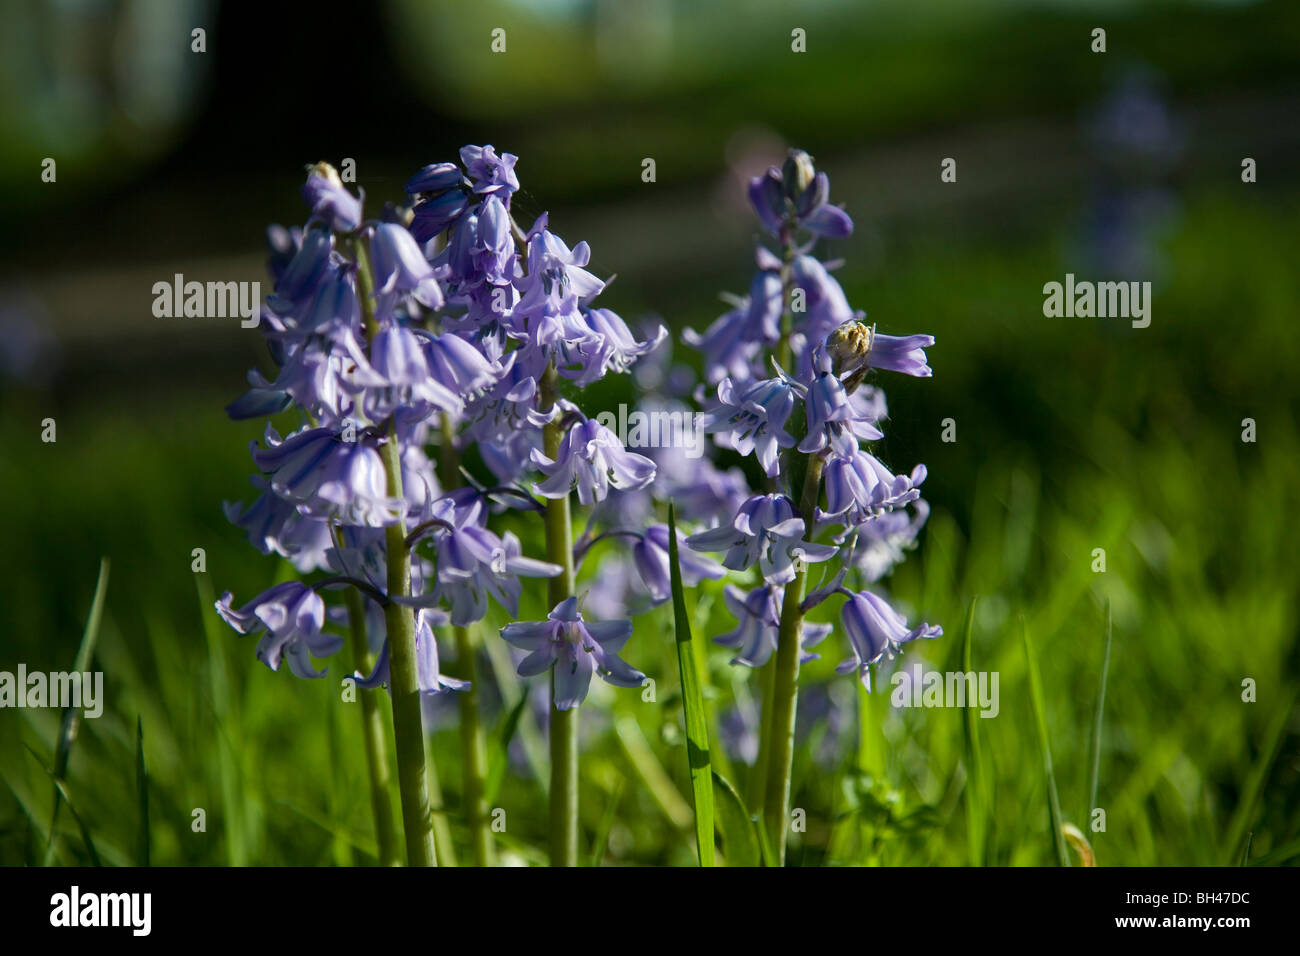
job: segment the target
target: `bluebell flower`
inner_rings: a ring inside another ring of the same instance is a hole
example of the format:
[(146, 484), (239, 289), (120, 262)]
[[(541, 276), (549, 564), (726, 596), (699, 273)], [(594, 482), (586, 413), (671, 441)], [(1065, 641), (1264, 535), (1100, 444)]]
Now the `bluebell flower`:
[(932, 371), (928, 365), (924, 349), (935, 345), (935, 340), (933, 336), (921, 334), (899, 337), (876, 333), (873, 338), (870, 352), (867, 357), (867, 363), (874, 368), (890, 370), (917, 377), (931, 377)]
[(919, 487), (926, 477), (925, 465), (917, 465), (910, 475), (895, 475), (870, 453), (855, 448), (849, 455), (832, 455), (824, 469), (827, 504), (824, 514), (841, 516), (851, 524), (857, 524), (883, 512), (904, 506), (919, 497)]
[[(633, 548), (633, 557), (640, 576), (655, 603), (664, 602), (671, 597), (668, 526), (664, 523), (649, 526)], [(701, 557), (685, 547), (687, 536), (678, 528), (678, 554), (683, 586), (692, 588), (705, 579), (717, 580), (725, 575), (725, 570), (713, 560)]]
[(805, 529), (804, 519), (796, 515), (790, 500), (781, 494), (754, 495), (743, 504), (730, 524), (689, 536), (686, 543), (695, 550), (712, 552), (727, 551), (722, 564), (730, 570), (744, 571), (758, 561), (765, 581), (771, 584), (783, 585), (793, 580), (796, 573), (794, 563), (796, 559), (814, 563), (827, 560), (836, 554), (836, 548), (803, 540)]
[[(415, 652), (418, 689), (422, 695), (440, 694), (449, 691), (462, 691), (470, 689), (470, 682), (445, 676), (441, 673), (438, 650), (432, 626), (441, 626), (447, 622), (446, 613), (437, 610), (421, 609), (416, 612)], [(353, 677), (356, 686), (368, 689), (390, 685), (389, 641), (385, 639), (372, 673), (366, 677), (355, 671)]]
[(472, 145), (460, 148), (459, 154), (469, 177), (474, 183), (474, 192), (486, 195), (498, 195), (507, 200), (512, 193), (519, 189), (520, 183), (513, 170), (518, 158), (512, 153), (497, 154), (493, 146), (489, 145), (481, 147)]
[(585, 622), (578, 608), (577, 598), (569, 597), (555, 607), (544, 622), (522, 622), (505, 625), (500, 634), (511, 645), (530, 652), (518, 665), (518, 675), (525, 677), (538, 675), (554, 668), (554, 706), (560, 710), (569, 710), (585, 701), (593, 672), (612, 685), (630, 688), (641, 687), (647, 676), (625, 663), (618, 655), (632, 634), (633, 624), (629, 621)]
[(532, 486), (535, 493), (550, 498), (566, 497), (576, 484), (579, 500), (584, 506), (604, 500), (612, 486), (615, 490), (644, 488), (654, 480), (656, 464), (647, 457), (627, 451), (617, 436), (597, 421), (588, 419), (575, 423), (561, 439), (557, 460), (553, 461), (540, 451), (534, 450), (531, 456), (532, 463), (546, 476), (546, 480)]
[(452, 493), (433, 503), (428, 516), (439, 523), (434, 540), (437, 556), (435, 584), (432, 593), (410, 599), (409, 604), (428, 607), (445, 601), (451, 605), (451, 620), (454, 625), (464, 626), (482, 619), (486, 615), (488, 596), (494, 597), (511, 615), (517, 615), (522, 588), (519, 577), (554, 577), (563, 571), (558, 565), (525, 557), (516, 536), (508, 532), (501, 538), (481, 524), (485, 518), (481, 498), (470, 488), (467, 494)]
[(923, 624), (909, 630), (906, 620), (882, 598), (869, 591), (845, 592), (849, 597), (842, 610), (842, 621), (853, 652), (852, 656), (838, 665), (837, 671), (842, 674), (857, 672), (865, 687), (870, 690), (870, 666), (887, 656), (891, 658), (901, 649), (901, 645), (919, 638), (932, 639), (943, 635), (942, 627)]
[(222, 508), (229, 522), (246, 531), (250, 543), (262, 554), (275, 553), (288, 559), (299, 572), (306, 572), (327, 567), (327, 552), (334, 546), (328, 521), (302, 514), (295, 505), (272, 492), (264, 478), (254, 477), (253, 486), (265, 489), (247, 508), (236, 502), (225, 502)]
[(440, 384), (455, 394), (468, 397), (476, 394), (497, 382), (505, 370), (502, 365), (489, 359), (469, 341), (454, 332), (440, 335), (425, 333), (421, 335), (430, 374)]
[(381, 223), (376, 226), (370, 243), (373, 271), (377, 296), (385, 296), (395, 292), (412, 294), (416, 301), (428, 308), (436, 310), (442, 307), (444, 299), (432, 268), (412, 234), (403, 226), (392, 223)]
[(825, 350), (819, 346), (813, 359), (814, 377), (806, 389), (805, 400), (807, 430), (805, 438), (798, 444), (798, 451), (809, 454), (820, 452), (829, 446), (837, 455), (849, 455), (858, 449), (860, 440), (874, 441), (884, 437), (871, 418), (864, 414), (861, 406), (854, 403), (839, 376), (833, 371)]
[(747, 386), (742, 390), (738, 390), (729, 376), (719, 383), (717, 391), (720, 406), (704, 414), (700, 424), (706, 432), (721, 433), (722, 443), (743, 455), (754, 453), (767, 475), (773, 478), (778, 472), (778, 449), (794, 447), (796, 440), (784, 429), (797, 398), (797, 389), (788, 379), (781, 377), (763, 380)]
[(580, 317), (582, 331), (564, 344), (557, 361), (557, 369), (561, 375), (572, 380), (581, 388), (601, 379), (608, 371), (625, 372), (636, 360), (654, 350), (666, 337), (668, 331), (660, 324), (653, 338), (638, 343), (622, 318), (610, 310), (601, 308), (583, 310)]
[[(729, 632), (714, 638), (714, 643), (738, 651), (731, 664), (758, 668), (766, 664), (778, 645), (781, 609), (784, 598), (784, 587), (765, 582), (747, 593), (735, 586), (728, 585), (724, 592), (725, 603), (737, 620), (737, 627)], [(830, 625), (805, 622), (801, 625), (801, 663), (815, 659), (819, 656), (806, 650), (822, 641), (831, 631)]]
[(360, 226), (362, 214), (360, 201), (346, 190), (335, 169), (327, 163), (321, 162), (312, 167), (302, 190), (303, 198), (311, 210), (313, 220), (323, 222), (336, 232), (352, 232)]
[(400, 326), (380, 328), (371, 341), (371, 366), (384, 381), (383, 387), (366, 389), (364, 409), (371, 421), (382, 421), (399, 408), (403, 409), (407, 420), (419, 420), (436, 410), (459, 415), (465, 406), (460, 396), (431, 375), (425, 351), (425, 341), (411, 329)]
[(428, 193), (438, 194), (461, 184), (464, 178), (459, 167), (455, 163), (445, 162), (426, 165), (406, 182), (404, 189), (408, 195), (416, 195)]
[(412, 211), (412, 219), (409, 228), (414, 238), (421, 243), (426, 243), (457, 222), (467, 209), (469, 204), (466, 194), (460, 190), (452, 189), (440, 194), (424, 198), (415, 204)]
[(311, 660), (312, 655), (322, 659), (336, 653), (343, 645), (342, 637), (322, 632), (325, 616), (324, 602), (317, 593), (298, 581), (290, 581), (273, 587), (237, 610), (231, 607), (232, 595), (226, 591), (214, 606), (227, 623), (243, 635), (263, 633), (257, 648), (257, 657), (273, 671), (278, 671), (282, 659), (287, 653), (291, 672), (301, 678), (323, 677), (326, 671), (317, 671)]
[[(606, 284), (585, 268), (590, 260), (590, 248), (584, 240), (570, 250), (563, 240), (546, 229), (541, 219), (528, 236), (527, 257), (527, 274), (516, 283), (521, 297), (512, 310), (516, 320), (523, 319), (537, 320), (567, 314), (576, 315), (581, 304), (597, 295)], [(533, 339), (541, 345), (549, 345), (555, 336), (534, 332)]]
[(774, 235), (784, 238), (793, 225), (816, 235), (829, 238), (842, 238), (852, 234), (853, 222), (844, 210), (828, 203), (829, 181), (825, 174), (816, 172), (808, 154), (793, 149), (782, 169), (772, 166), (763, 174), (751, 180), (748, 189), (750, 202), (766, 229)]
[(742, 299), (733, 308), (718, 318), (702, 333), (686, 327), (682, 335), (683, 341), (703, 354), (706, 381), (711, 387), (725, 377), (731, 377), (734, 381), (746, 382), (761, 375), (761, 366), (756, 360), (765, 342), (763, 331), (750, 323), (750, 304), (748, 299)]
[(405, 511), (405, 501), (388, 496), (382, 460), (372, 440), (359, 435), (357, 441), (346, 441), (332, 428), (307, 428), (282, 440), (268, 424), (266, 431), (266, 449), (252, 444), (253, 463), (269, 476), (270, 485), (276, 494), (295, 504), (302, 513), (316, 517), (338, 517), (346, 523), (374, 527), (396, 523)]

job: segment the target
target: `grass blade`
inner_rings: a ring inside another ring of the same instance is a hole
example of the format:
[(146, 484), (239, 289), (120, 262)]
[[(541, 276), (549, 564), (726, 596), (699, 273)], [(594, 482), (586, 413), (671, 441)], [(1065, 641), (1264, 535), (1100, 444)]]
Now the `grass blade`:
[(715, 792), (718, 796), (717, 804), (718, 820), (722, 833), (727, 867), (758, 867), (762, 861), (755, 819), (751, 817), (735, 787), (715, 770), (712, 775)]
[[(987, 861), (992, 800), (988, 791), (989, 778), (982, 751), (979, 712), (974, 708), (965, 708), (963, 725), (966, 763), (968, 775), (965, 797), (970, 862), (970, 866), (986, 866)], [(963, 672), (972, 673), (972, 648), (974, 621), (978, 597), (972, 599), (968, 610), (962, 644)]]
[(142, 719), (137, 716), (137, 746), (136, 779), (139, 810), (136, 861), (138, 866), (148, 867), (150, 863), (150, 836), (148, 790), (148, 781), (143, 748), (143, 736)]
[(1106, 641), (1093, 729), (1088, 811), (1089, 818), (1097, 807), (1098, 785), (1104, 709), (1112, 644), (1112, 611), (1110, 601), (1106, 602)]
[(619, 778), (609, 796), (607, 805), (596, 833), (589, 862), (590, 867), (597, 867), (601, 865), (607, 851), (609, 838), (616, 816), (617, 809), (623, 793), (625, 782), (624, 778)]
[(673, 506), (670, 501), (668, 517), (669, 559), (674, 610), (676, 647), (679, 665), (686, 730), (689, 768), (695, 814), (695, 825), (700, 865), (706, 867), (715, 866), (714, 833), (714, 800), (709, 748), (707, 715), (683, 589)]
[(36, 751), (28, 745), (24, 744), (31, 755), (46, 774), (50, 777), (56, 792), (67, 806), (78, 828), (91, 860), (93, 866), (99, 867), (103, 866), (90, 833), (69, 795), (63, 782), (55, 773), (53, 769), (44, 765)]
[(1246, 781), (1230, 822), (1226, 841), (1223, 848), (1224, 865), (1232, 866), (1239, 861), (1247, 831), (1254, 816), (1260, 795), (1281, 747), (1287, 724), (1297, 701), (1300, 691), (1292, 690), (1285, 702), (1276, 712), (1266, 736), (1266, 745)]
[[(45, 863), (49, 865), (52, 859), (58, 814), (65, 791), (61, 784), (66, 776), (72, 746), (76, 739), (80, 724), (80, 709), (69, 706), (63, 712), (53, 770), (54, 794)], [(91, 661), (98, 638), (110, 567), (109, 559), (102, 556), (96, 585), (74, 665), (73, 673), (85, 673)]]
[(489, 808), (493, 805), (500, 790), (508, 765), (508, 750), (519, 726), (520, 720), (528, 701), (530, 685), (525, 684), (519, 699), (505, 717), (497, 734), (490, 760), (485, 790), (485, 798)]
[(1036, 656), (1029, 638), (1027, 627), (1022, 617), (1021, 625), (1028, 670), (1032, 703), (1042, 754), (1049, 808), (1049, 822), (1058, 863), (1062, 866), (1069, 866), (1070, 862), (1051, 755), (1041, 681)]

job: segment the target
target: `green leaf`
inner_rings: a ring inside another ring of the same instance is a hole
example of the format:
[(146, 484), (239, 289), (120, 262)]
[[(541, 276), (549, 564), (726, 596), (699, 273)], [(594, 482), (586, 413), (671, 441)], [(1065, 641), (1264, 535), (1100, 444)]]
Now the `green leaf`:
[(695, 814), (695, 825), (700, 866), (711, 867), (715, 865), (714, 835), (714, 803), (706, 711), (702, 691), (702, 684), (691, 635), (689, 617), (686, 607), (680, 567), (673, 506), (670, 501), (668, 515), (669, 557), (675, 621), (675, 634), (685, 717), (689, 766)]
[(715, 793), (719, 795), (717, 802), (718, 821), (722, 834), (727, 865), (733, 867), (758, 867), (762, 860), (756, 822), (749, 814), (740, 795), (734, 786), (715, 770), (712, 775)]
[(1266, 735), (1266, 745), (1245, 783), (1229, 825), (1227, 837), (1223, 847), (1224, 865), (1232, 865), (1240, 859), (1248, 828), (1254, 815), (1261, 792), (1279, 752), (1288, 722), (1296, 705), (1300, 691), (1292, 689), (1282, 706), (1278, 708)]
[(1021, 625), (1029, 677), (1032, 704), (1041, 748), (1049, 808), (1049, 822), (1059, 866), (1070, 866), (1069, 853), (1064, 834), (1064, 826), (1052, 761), (1041, 681), (1036, 656), (1029, 638), (1027, 627), (1022, 616)]
[[(45, 863), (49, 865), (52, 860), (58, 814), (65, 792), (61, 784), (66, 776), (72, 746), (77, 736), (81, 718), (80, 709), (69, 705), (63, 712), (52, 775), (54, 786), (53, 805)], [(100, 564), (96, 586), (75, 660), (73, 673), (85, 673), (90, 664), (98, 638), (109, 573), (110, 563), (108, 557), (102, 557)]]
[(485, 798), (488, 806), (494, 805), (508, 766), (508, 750), (517, 730), (529, 696), (530, 685), (525, 684), (518, 700), (502, 721), (494, 742), (485, 789)]
[(55, 774), (54, 770), (46, 766), (33, 748), (24, 743), (28, 751), (50, 778), (57, 794), (67, 806), (78, 828), (93, 865), (100, 868), (103, 864), (99, 857), (89, 830), (77, 810), (67, 791), (63, 781)]
[[(964, 708), (963, 729), (968, 780), (965, 789), (970, 866), (986, 866), (987, 862), (992, 798), (989, 792), (990, 776), (984, 759), (981, 741), (979, 712), (975, 707)], [(963, 672), (972, 673), (972, 642), (977, 596), (969, 606), (962, 643)]]
[(137, 716), (137, 751), (136, 772), (138, 819), (136, 865), (146, 867), (150, 865), (150, 838), (148, 788), (148, 781), (143, 748), (143, 736), (142, 719)]
[(600, 867), (607, 850), (609, 838), (616, 816), (617, 808), (623, 793), (625, 780), (620, 776), (614, 785), (595, 836), (589, 866), (594, 867)]
[(1106, 606), (1106, 640), (1093, 728), (1089, 794), (1089, 803), (1086, 809), (1089, 818), (1097, 807), (1101, 747), (1104, 711), (1112, 644), (1112, 613), (1109, 599)]

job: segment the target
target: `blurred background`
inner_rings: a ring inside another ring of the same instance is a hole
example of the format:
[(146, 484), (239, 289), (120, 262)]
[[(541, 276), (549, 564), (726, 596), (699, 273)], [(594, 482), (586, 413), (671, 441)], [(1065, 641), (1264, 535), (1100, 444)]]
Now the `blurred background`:
[[(600, 302), (629, 319), (701, 328), (726, 309), (717, 294), (747, 288), (755, 229), (742, 184), (795, 145), (811, 152), (858, 227), (832, 250), (849, 300), (885, 333), (934, 333), (933, 380), (887, 379), (892, 421), (881, 457), (902, 471), (925, 461), (933, 513), (918, 550), (892, 577), (890, 597), (948, 634), (903, 659), (960, 670), (962, 622), (976, 595), (971, 666), (1001, 673), (1001, 715), (978, 722), (991, 781), (989, 851), (969, 853), (962, 711), (897, 709), (832, 673), (841, 645), (805, 671), (795, 800), (810, 821), (791, 849), (793, 863), (1039, 864), (1055, 858), (1027, 685), (1022, 623), (1038, 650), (1062, 811), (1088, 834), (1099, 864), (1285, 863), (1300, 858), (1300, 660), (1295, 645), (1300, 569), (1291, 521), (1300, 514), (1298, 214), (1300, 210), (1300, 6), (1274, 2), (1103, 2), (543, 0), (312, 5), (175, 0), (0, 0), (0, 492), (10, 502), (0, 559), (0, 670), (71, 670), (104, 556), (112, 561), (95, 660), (105, 674), (106, 713), (82, 725), (67, 774), (53, 857), (67, 863), (139, 863), (137, 717), (143, 733), (153, 863), (364, 863), (374, 852), (357, 719), (339, 705), (335, 680), (308, 683), (268, 671), (210, 609), (216, 593), (251, 596), (285, 573), (224, 521), (220, 502), (250, 498), (248, 446), (262, 424), (230, 422), (222, 412), (265, 353), (233, 320), (155, 318), (152, 284), (172, 279), (264, 280), (265, 225), (301, 223), (304, 165), (353, 158), (373, 213), (418, 168), (477, 142), (519, 154), (521, 223), (546, 210), (561, 236), (591, 242), (595, 272), (619, 277)], [(627, 656), (660, 683), (657, 709), (629, 694), (600, 696), (586, 723), (583, 809), (591, 859), (609, 864), (690, 863), (689, 794), (668, 617), (649, 617)], [(40, 862), (48, 855), (58, 711), (0, 710), (0, 863)], [(1154, 282), (1152, 323), (1044, 317), (1042, 286), (1067, 274)], [(511, 863), (544, 859), (545, 795), (522, 752), (542, 732), (528, 716), (513, 743), (502, 848)], [(731, 777), (744, 789), (745, 723), (755, 684), (714, 648), (709, 677)], [(455, 711), (430, 715), (452, 848), (460, 841)], [(1089, 831), (1093, 732), (1110, 602), (1115, 627), (1096, 778), (1107, 830)], [(717, 589), (697, 593), (697, 633), (708, 638), (731, 628)], [(491, 699), (513, 701), (521, 689), (500, 671)], [(940, 183), (940, 160), (957, 159), (957, 182)], [(792, 29), (806, 30), (807, 53), (791, 52)], [(1091, 53), (1093, 28), (1106, 29), (1106, 53)], [(44, 419), (57, 421), (57, 443), (40, 441)], [(940, 441), (943, 419), (956, 420), (957, 442)], [(192, 809), (206, 809), (207, 832), (191, 830)], [(1256, 160), (1258, 182), (1242, 183), (1244, 158)], [(1107, 572), (1093, 573), (1093, 548), (1106, 549)], [(491, 52), (492, 29), (505, 29), (506, 52)], [(200, 546), (208, 571), (190, 570)]]

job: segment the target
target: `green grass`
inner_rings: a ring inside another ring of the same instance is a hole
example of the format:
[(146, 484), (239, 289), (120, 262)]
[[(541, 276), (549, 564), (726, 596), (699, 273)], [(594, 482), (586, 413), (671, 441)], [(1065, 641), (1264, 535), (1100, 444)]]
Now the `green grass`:
[[(822, 699), (834, 719), (799, 720), (792, 805), (807, 812), (807, 832), (793, 834), (788, 859), (796, 864), (1050, 864), (1058, 858), (1037, 722), (1049, 742), (1060, 820), (1083, 831), (1102, 866), (1239, 863), (1277, 865), (1300, 859), (1295, 626), (1300, 577), (1290, 520), (1300, 512), (1296, 305), (1300, 286), (1290, 255), (1298, 197), (1287, 194), (1249, 203), (1227, 193), (1193, 196), (1166, 248), (1171, 267), (1148, 330), (1041, 317), (1041, 284), (1065, 272), (1058, 233), (990, 242), (978, 234), (911, 238), (894, 248), (884, 268), (843, 271), (850, 295), (885, 332), (934, 331), (933, 380), (887, 380), (892, 417), (880, 454), (899, 469), (925, 460), (934, 510), (919, 548), (887, 583), (888, 594), (917, 619), (945, 625), (946, 637), (908, 648), (900, 663), (999, 672), (1001, 713), (989, 720), (958, 709), (891, 708), (888, 667), (877, 672), (871, 696), (832, 670), (847, 650), (834, 634), (801, 676), (803, 712)], [(359, 719), (340, 693), (343, 657), (316, 683), (269, 672), (210, 609), (223, 589), (245, 599), (287, 572), (250, 549), (220, 515), (221, 499), (248, 497), (246, 443), (260, 428), (224, 421), (221, 395), (138, 391), (50, 406), (43, 396), (5, 395), (0, 483), (11, 503), (0, 575), (5, 580), (3, 669), (71, 667), (89, 611), (101, 554), (113, 562), (92, 665), (105, 671), (105, 714), (83, 722), (62, 783), (55, 862), (184, 865), (370, 863), (375, 848)], [(625, 657), (656, 680), (655, 702), (597, 683), (583, 712), (583, 858), (609, 864), (696, 864), (688, 754), (671, 605), (640, 618)], [(491, 686), (494, 806), (506, 811), (498, 842), (504, 862), (543, 863), (548, 829), (538, 727), (520, 686), (495, 653), (480, 671)], [(48, 842), (61, 718), (56, 710), (0, 710), (0, 864), (41, 863)], [(744, 826), (750, 771), (718, 734), (719, 719), (739, 698), (758, 694), (756, 674), (734, 670), (709, 639), (731, 628), (717, 582), (691, 595), (693, 640), (704, 650), (700, 677), (718, 776), (711, 775), (725, 862), (755, 862), (763, 850)], [(438, 702), (429, 716), (447, 824), (463, 860), (455, 702)], [(1043, 692), (1035, 709), (1019, 620), (1032, 639)], [(711, 290), (685, 290), (694, 325), (708, 318)], [(542, 587), (526, 588), (521, 620), (545, 615)], [(38, 422), (48, 413), (59, 418), (59, 443), (40, 445)], [(609, 549), (589, 559), (578, 588), (594, 587)], [(941, 443), (939, 420), (958, 418), (958, 443)], [(1258, 443), (1240, 442), (1242, 418), (1258, 420)], [(495, 607), (482, 631), (489, 637), (507, 619)], [(207, 572), (190, 570), (194, 547), (206, 549)], [(1092, 549), (1106, 549), (1106, 573), (1092, 572)], [(840, 602), (827, 601), (811, 617), (832, 621)], [(1105, 812), (1105, 831), (1091, 828), (1093, 803)], [(1255, 702), (1243, 701), (1243, 680), (1255, 681)], [(516, 525), (535, 554), (538, 534)], [(1114, 624), (1107, 662), (1107, 604)]]

